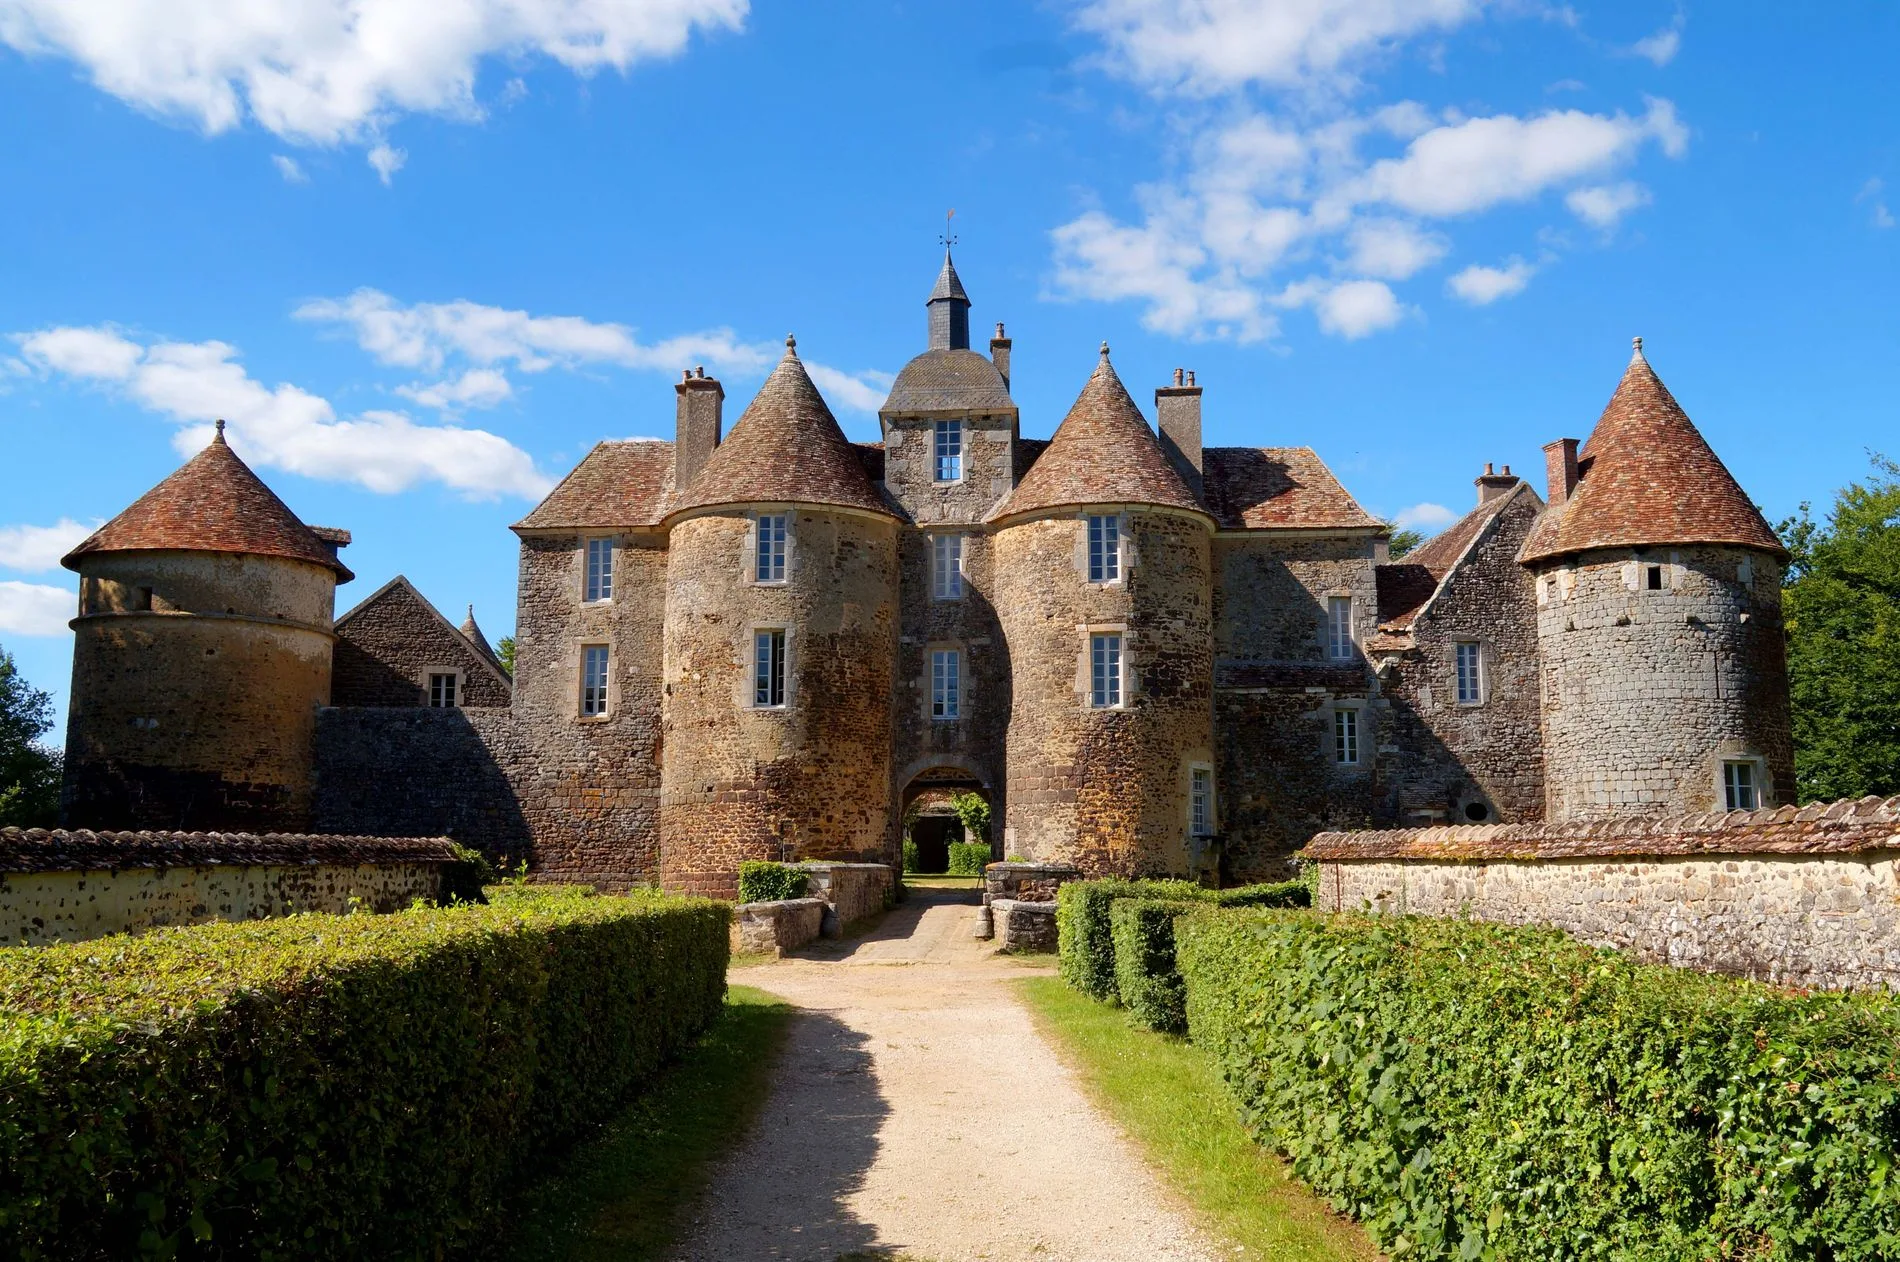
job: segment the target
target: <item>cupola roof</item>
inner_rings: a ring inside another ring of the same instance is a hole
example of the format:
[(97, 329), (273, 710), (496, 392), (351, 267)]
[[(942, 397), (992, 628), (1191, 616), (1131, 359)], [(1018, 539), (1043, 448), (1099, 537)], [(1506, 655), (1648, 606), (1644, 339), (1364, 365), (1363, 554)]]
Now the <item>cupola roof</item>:
[(841, 506), (895, 517), (866, 472), (861, 457), (845, 436), (796, 354), (795, 339), (787, 337), (787, 351), (725, 439), (716, 447), (690, 485), (682, 489), (670, 515), (697, 508), (744, 503), (797, 503)]
[[(227, 445), (221, 420), (211, 443), (66, 555), (61, 564), (76, 571), (82, 555), (135, 551), (206, 551), (281, 557), (329, 567), (343, 583), (355, 577), (336, 555), (336, 546), (300, 520)], [(341, 532), (327, 532), (339, 542), (348, 538)]]
[(1044, 450), (1013, 491), (987, 518), (992, 521), (1057, 507), (1099, 504), (1141, 504), (1163, 506), (1209, 515), (1170, 464), (1154, 434), (1113, 369), (1105, 342), (1100, 360), (1078, 398)]
[(1727, 544), (1786, 554), (1778, 537), (1649, 365), (1637, 338), (1631, 362), (1578, 458), (1578, 482), (1562, 504), (1545, 511), (1527, 539), (1519, 559), (1526, 564), (1592, 549), (1687, 544)]
[(880, 412), (888, 414), (942, 411), (950, 412), (1012, 412), (1017, 407), (998, 368), (990, 358), (970, 349), (928, 349), (910, 360), (899, 373)]

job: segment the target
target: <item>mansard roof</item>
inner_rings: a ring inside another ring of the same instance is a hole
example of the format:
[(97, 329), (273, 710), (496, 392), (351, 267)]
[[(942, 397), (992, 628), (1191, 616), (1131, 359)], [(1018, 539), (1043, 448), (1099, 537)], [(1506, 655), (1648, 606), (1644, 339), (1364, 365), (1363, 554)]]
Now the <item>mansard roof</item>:
[(1381, 524), (1361, 507), (1310, 447), (1211, 447), (1204, 450), (1204, 491), (1208, 507), (1223, 529), (1355, 529), (1376, 527)]
[(1565, 503), (1546, 512), (1527, 540), (1519, 560), (1528, 563), (1594, 549), (1705, 543), (1738, 545), (1786, 554), (1776, 535), (1649, 365), (1636, 338), (1635, 351), (1623, 377), (1579, 456), (1579, 481)]
[(650, 438), (599, 442), (529, 515), (513, 526), (516, 531), (626, 529), (659, 526), (673, 499), (674, 443)]
[(1050, 441), (1010, 495), (987, 515), (988, 522), (1052, 508), (1096, 504), (1138, 504), (1170, 507), (1210, 516), (1170, 464), (1155, 436), (1112, 367), (1105, 343), (1099, 362), (1080, 395)]
[(988, 357), (969, 349), (930, 349), (913, 358), (899, 373), (881, 410), (885, 415), (915, 412), (1010, 412), (1017, 409), (1000, 372)]
[(751, 503), (788, 503), (830, 505), (895, 516), (867, 474), (860, 456), (845, 436), (797, 356), (794, 339), (787, 338), (787, 352), (723, 442), (716, 447), (690, 485), (682, 489), (669, 515), (695, 508)]
[(77, 571), (79, 558), (89, 554), (134, 551), (199, 551), (271, 556), (303, 561), (332, 569), (343, 583), (355, 577), (336, 555), (337, 547), (348, 541), (347, 532), (306, 526), (227, 445), (221, 420), (211, 443), (62, 558), (63, 566)]

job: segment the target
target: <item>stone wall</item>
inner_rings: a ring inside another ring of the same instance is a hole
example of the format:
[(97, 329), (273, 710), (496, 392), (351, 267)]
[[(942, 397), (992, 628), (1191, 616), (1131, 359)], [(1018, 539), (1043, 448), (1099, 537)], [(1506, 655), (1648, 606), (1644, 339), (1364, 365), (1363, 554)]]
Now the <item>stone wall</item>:
[(881, 864), (856, 864), (821, 862), (809, 862), (800, 865), (810, 876), (810, 894), (824, 901), (827, 907), (824, 930), (827, 936), (838, 936), (852, 925), (881, 913), (892, 906), (895, 876), (891, 867)]
[(799, 899), (741, 904), (734, 908), (731, 930), (731, 949), (734, 954), (767, 954), (782, 956), (819, 938), (827, 906), (820, 898)]
[(1055, 953), (1059, 946), (1059, 935), (1055, 903), (998, 899), (989, 904), (993, 936), (998, 950), (1013, 953)]
[(458, 677), (457, 705), (483, 708), (506, 707), (511, 701), (509, 680), (404, 579), (398, 578), (340, 619), (336, 626), (331, 702), (335, 706), (428, 706), (430, 674), (453, 673)]
[(343, 914), (357, 909), (388, 913), (439, 895), (441, 865), (452, 857), (447, 841), (437, 839), (396, 840), (360, 837), (186, 833), (104, 833), (0, 829), (0, 942), (17, 945), (86, 940), (108, 934), (220, 920), (251, 920), (308, 912)]
[(1060, 886), (1070, 881), (1084, 879), (1084, 874), (1072, 865), (1004, 862), (987, 865), (984, 876), (986, 901), (1005, 899), (1029, 902), (1055, 902)]
[(1317, 837), (1306, 853), (1320, 863), (1317, 903), (1320, 909), (1471, 917), (1504, 923), (1553, 925), (1588, 943), (1623, 949), (1646, 961), (1704, 969), (1801, 987), (1900, 987), (1900, 798), (1754, 812), (1587, 824), (1454, 827)]

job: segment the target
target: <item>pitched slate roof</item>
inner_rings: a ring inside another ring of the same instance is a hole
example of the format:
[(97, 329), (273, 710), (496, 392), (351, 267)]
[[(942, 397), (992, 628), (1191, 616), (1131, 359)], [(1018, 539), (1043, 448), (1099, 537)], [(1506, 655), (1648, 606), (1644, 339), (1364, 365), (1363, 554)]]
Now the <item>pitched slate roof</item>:
[(881, 410), (883, 414), (941, 411), (1007, 412), (1017, 408), (999, 371), (988, 357), (968, 349), (935, 349), (926, 351), (909, 361), (899, 373)]
[(668, 511), (673, 491), (673, 442), (640, 439), (599, 442), (532, 512), (512, 528), (518, 530), (595, 529), (623, 529), (658, 525)]
[(927, 303), (945, 299), (957, 300), (967, 304), (970, 300), (953, 265), (950, 251), (946, 249), (944, 263)]
[(67, 554), (61, 564), (76, 571), (78, 559), (86, 554), (134, 551), (205, 551), (281, 557), (308, 562), (333, 569), (343, 583), (355, 577), (336, 555), (336, 547), (348, 534), (329, 530), (329, 540), (304, 524), (227, 445), (220, 420), (214, 439), (200, 452)]
[(1519, 558), (1526, 563), (1596, 548), (1702, 543), (1735, 544), (1785, 555), (1785, 550), (1762, 516), (1648, 364), (1637, 338), (1635, 352), (1616, 390), (1579, 455), (1580, 482), (1564, 504), (1547, 512), (1531, 533)]
[(694, 508), (746, 503), (793, 503), (844, 506), (894, 517), (797, 356), (794, 339), (788, 338), (786, 353), (723, 442), (717, 446), (690, 485), (681, 491), (669, 515)]
[(1172, 467), (1152, 431), (1112, 367), (1104, 343), (1099, 363), (1045, 450), (1006, 499), (987, 515), (990, 521), (1061, 506), (1097, 504), (1141, 504), (1171, 507), (1207, 515), (1206, 511)]
[(1375, 527), (1381, 524), (1358, 504), (1310, 447), (1264, 448), (1210, 447), (1203, 452), (1206, 504), (1223, 529), (1268, 528), (1348, 528)]

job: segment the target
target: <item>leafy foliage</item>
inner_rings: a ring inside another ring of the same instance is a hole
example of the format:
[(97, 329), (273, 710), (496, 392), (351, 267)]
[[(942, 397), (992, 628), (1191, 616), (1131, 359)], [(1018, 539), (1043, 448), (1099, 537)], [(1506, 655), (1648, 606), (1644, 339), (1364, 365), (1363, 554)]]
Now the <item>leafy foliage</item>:
[(453, 845), (454, 859), (442, 867), (440, 901), (445, 905), (460, 903), (483, 903), (488, 901), (484, 888), (495, 883), (499, 879), (494, 865), (482, 851), (458, 843)]
[(516, 639), (512, 636), (504, 636), (497, 643), (497, 656), (503, 667), (511, 677), (515, 674)]
[(906, 874), (915, 874), (919, 872), (920, 858), (919, 849), (916, 842), (906, 837), (902, 844), (902, 871)]
[(0, 826), (51, 827), (57, 823), (62, 770), (61, 753), (42, 744), (40, 739), (52, 728), (52, 700), (50, 694), (34, 687), (20, 676), (13, 656), (0, 647)]
[(704, 899), (582, 897), (545, 887), (482, 906), (206, 925), (0, 953), (0, 1251), (11, 1257), (441, 1257), (488, 1236), (509, 1182), (616, 1109), (719, 1013), (728, 956), (726, 908)]
[(1120, 1001), (1110, 909), (1117, 898), (1160, 899), (1228, 907), (1283, 907), (1308, 905), (1311, 893), (1294, 882), (1254, 885), (1214, 891), (1184, 880), (1138, 880), (1108, 879), (1065, 883), (1058, 892), (1059, 974), (1073, 986), (1093, 998), (1113, 1003)]
[(1119, 996), (1133, 1018), (1152, 1029), (1166, 1033), (1185, 1033), (1185, 985), (1177, 968), (1173, 924), (1175, 917), (1198, 906), (1192, 902), (1118, 898), (1110, 906), (1111, 935), (1114, 948), (1116, 982)]
[(740, 864), (739, 885), (739, 902), (745, 903), (790, 900), (806, 897), (809, 886), (809, 874), (797, 867), (780, 863), (764, 861), (745, 861)]
[(967, 841), (987, 843), (990, 837), (991, 807), (987, 799), (974, 791), (960, 790), (951, 795), (951, 806), (963, 827)]
[(947, 874), (957, 876), (982, 876), (991, 859), (990, 844), (986, 842), (952, 842), (948, 846)]
[(1888, 995), (1790, 995), (1761, 985), (1652, 965), (1581, 945), (1554, 931), (1453, 920), (1339, 917), (1283, 912), (1181, 916), (1174, 925), (1192, 1038), (1215, 1058), (1257, 1137), (1288, 1156), (1298, 1176), (1366, 1225), (1394, 1257), (1430, 1259), (1806, 1259), (1865, 1262), (1900, 1254), (1900, 1191), (1893, 1164), (1900, 1141), (1900, 1000)]
[(1804, 503), (1799, 517), (1781, 523), (1780, 532), (1792, 555), (1783, 595), (1798, 785), (1803, 802), (1900, 793), (1900, 464), (1875, 455), (1873, 478), (1841, 489), (1825, 524), (1816, 524)]
[(1390, 561), (1398, 561), (1425, 541), (1423, 533), (1414, 528), (1393, 529), (1388, 542), (1388, 556)]

